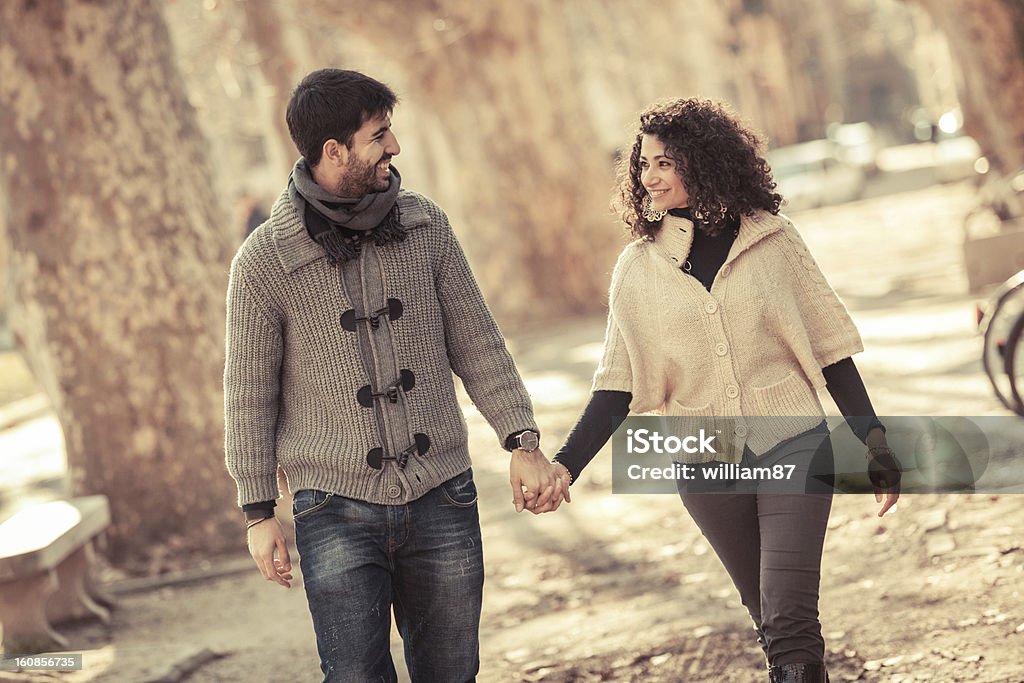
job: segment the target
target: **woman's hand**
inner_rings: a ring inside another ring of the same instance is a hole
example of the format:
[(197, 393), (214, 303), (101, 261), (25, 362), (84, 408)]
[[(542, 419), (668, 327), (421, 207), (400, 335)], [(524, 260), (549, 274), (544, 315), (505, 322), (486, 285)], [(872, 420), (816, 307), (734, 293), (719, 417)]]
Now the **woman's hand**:
[(868, 454), (868, 474), (874, 490), (875, 498), (877, 503), (883, 503), (877, 516), (882, 517), (895, 506), (900, 496), (901, 470), (892, 450), (888, 447), (884, 430), (875, 427), (867, 436)]
[(551, 465), (539, 447), (531, 452), (516, 448), (513, 452), (510, 462), (510, 482), (513, 494), (513, 503), (517, 512), (527, 509), (542, 508), (546, 509), (553, 496), (561, 496), (557, 472), (552, 471)]

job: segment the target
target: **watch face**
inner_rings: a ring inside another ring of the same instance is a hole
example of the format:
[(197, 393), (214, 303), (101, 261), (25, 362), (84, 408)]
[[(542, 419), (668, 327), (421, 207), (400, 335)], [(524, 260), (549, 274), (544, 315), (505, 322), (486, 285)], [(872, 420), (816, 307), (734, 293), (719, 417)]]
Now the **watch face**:
[(537, 433), (532, 431), (524, 431), (520, 436), (520, 445), (523, 450), (528, 451), (532, 451), (537, 449), (539, 445), (539, 438)]

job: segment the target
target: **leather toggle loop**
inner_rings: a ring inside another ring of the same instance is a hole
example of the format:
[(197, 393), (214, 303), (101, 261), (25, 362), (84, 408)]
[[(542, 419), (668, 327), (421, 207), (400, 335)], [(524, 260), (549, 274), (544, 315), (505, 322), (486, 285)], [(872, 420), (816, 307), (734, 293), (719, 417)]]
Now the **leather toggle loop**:
[(407, 392), (412, 390), (415, 386), (415, 375), (411, 370), (405, 369), (400, 370), (400, 377), (399, 381), (401, 384), (403, 391)]
[(346, 331), (353, 332), (357, 330), (357, 319), (355, 309), (349, 309), (342, 314), (341, 319), (341, 325)]
[(417, 432), (414, 436), (414, 442), (399, 454), (396, 459), (399, 467), (403, 469), (405, 468), (411, 455), (416, 454), (423, 457), (429, 449), (431, 443), (429, 437), (425, 434)]
[(388, 313), (389, 318), (392, 322), (401, 318), (404, 313), (404, 305), (401, 300), (394, 298), (387, 299)]
[(400, 469), (404, 469), (407, 465), (410, 457), (416, 449), (415, 444), (414, 444), (399, 453), (396, 457), (396, 464)]
[(380, 470), (382, 468), (384, 457), (382, 448), (378, 447), (370, 450), (366, 455), (367, 464), (374, 469)]
[(399, 388), (404, 392), (411, 391), (415, 386), (415, 374), (410, 370), (402, 368), (399, 378), (393, 383), (384, 388), (382, 392), (377, 393), (373, 392), (370, 385), (365, 385), (357, 391), (357, 399), (360, 405), (367, 408), (372, 408), (374, 399), (378, 399), (385, 396), (390, 403), (397, 403), (399, 396)]
[(411, 455), (416, 454), (423, 457), (429, 449), (431, 444), (429, 437), (425, 434), (421, 433), (416, 433), (412, 444), (399, 454), (398, 458), (398, 467), (404, 469)]
[(341, 323), (344, 330), (348, 331), (356, 331), (358, 322), (368, 322), (373, 330), (379, 329), (380, 325), (380, 318), (387, 316), (392, 321), (401, 318), (404, 312), (404, 306), (400, 300), (395, 298), (389, 298), (384, 306), (377, 310), (371, 315), (364, 317), (358, 317), (354, 309), (350, 309), (344, 312), (341, 317)]
[(370, 385), (365, 385), (359, 389), (357, 393), (357, 399), (360, 405), (366, 408), (372, 408), (374, 404), (373, 403), (374, 398), (378, 394), (374, 394)]
[(382, 448), (375, 448), (368, 452), (366, 458), (368, 465), (374, 469), (380, 470), (383, 466), (384, 461), (395, 461), (396, 465), (401, 469), (405, 469), (411, 456), (415, 454), (422, 456), (430, 449), (431, 442), (428, 436), (422, 433), (416, 433), (414, 436), (414, 442), (408, 447), (395, 456), (385, 456)]

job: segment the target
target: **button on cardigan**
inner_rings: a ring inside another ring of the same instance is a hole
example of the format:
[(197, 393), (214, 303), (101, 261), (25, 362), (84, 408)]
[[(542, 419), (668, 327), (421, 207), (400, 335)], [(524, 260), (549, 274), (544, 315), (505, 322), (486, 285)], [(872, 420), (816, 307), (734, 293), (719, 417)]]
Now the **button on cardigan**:
[(826, 386), (822, 368), (863, 350), (861, 339), (844, 305), (825, 279), (793, 224), (786, 217), (761, 211), (741, 218), (738, 234), (709, 291), (679, 269), (689, 254), (695, 227), (688, 219), (667, 214), (654, 240), (639, 240), (628, 245), (620, 256), (612, 276), (604, 352), (594, 378), (592, 389), (631, 392), (630, 412), (688, 417), (681, 424), (720, 430), (729, 447), (716, 454), (679, 454), (682, 462), (720, 461), (739, 462), (745, 444), (756, 456), (819, 423), (825, 415), (816, 392)]

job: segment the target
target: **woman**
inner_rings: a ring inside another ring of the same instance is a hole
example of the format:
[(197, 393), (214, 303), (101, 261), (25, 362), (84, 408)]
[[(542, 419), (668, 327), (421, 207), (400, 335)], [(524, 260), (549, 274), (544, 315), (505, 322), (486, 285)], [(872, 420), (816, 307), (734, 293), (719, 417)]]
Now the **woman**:
[(798, 494), (792, 483), (762, 482), (749, 487), (714, 485), (710, 496), (680, 485), (681, 500), (728, 571), (752, 619), (768, 661), (771, 681), (828, 681), (818, 611), (821, 553), (831, 501), (832, 452), (817, 390), (827, 389), (859, 438), (869, 446), (870, 469), (881, 516), (897, 502), (899, 472), (851, 355), (862, 350), (860, 337), (848, 313), (819, 270), (793, 225), (778, 212), (781, 201), (756, 137), (715, 102), (683, 98), (658, 104), (643, 113), (632, 151), (621, 170), (620, 199), (623, 219), (636, 240), (623, 250), (612, 277), (609, 315), (604, 350), (587, 408), (555, 459), (565, 468), (562, 475), (574, 481), (628, 412), (652, 412), (729, 425), (728, 448), (676, 457), (681, 462), (717, 468), (719, 462), (732, 462), (743, 468), (791, 465), (802, 478)]

